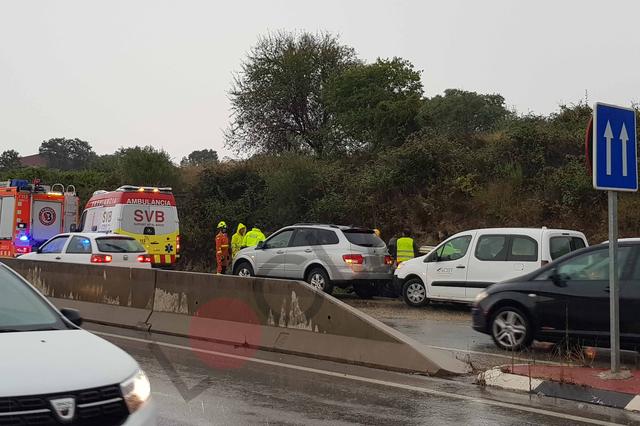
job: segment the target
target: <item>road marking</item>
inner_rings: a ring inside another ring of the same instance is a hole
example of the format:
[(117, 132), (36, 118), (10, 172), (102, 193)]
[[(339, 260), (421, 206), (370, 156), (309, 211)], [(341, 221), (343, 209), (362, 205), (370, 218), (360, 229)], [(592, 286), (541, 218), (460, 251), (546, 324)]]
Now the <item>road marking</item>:
[(143, 343), (151, 343), (170, 348), (241, 360), (260, 364), (273, 366), (322, 375), (331, 377), (340, 378), (361, 382), (417, 392), (430, 395), (473, 402), (486, 405), (517, 410), (557, 418), (598, 425), (618, 425), (618, 423), (609, 422), (552, 411), (510, 403), (458, 394), (415, 386), (370, 378), (300, 366), (273, 361), (230, 354), (221, 352), (201, 349), (180, 345), (103, 332), (90, 331), (95, 334)]

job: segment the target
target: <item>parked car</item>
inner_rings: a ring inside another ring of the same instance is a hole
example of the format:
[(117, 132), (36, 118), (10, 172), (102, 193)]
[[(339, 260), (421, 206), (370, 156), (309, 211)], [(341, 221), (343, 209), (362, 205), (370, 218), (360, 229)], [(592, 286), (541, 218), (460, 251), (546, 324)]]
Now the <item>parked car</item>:
[(150, 384), (145, 374), (134, 359), (116, 346), (80, 328), (81, 318), (78, 311), (70, 309), (58, 310), (24, 279), (4, 265), (0, 264), (0, 356), (0, 424), (16, 425), (95, 424), (155, 425), (155, 411), (150, 398)]
[(57, 235), (46, 242), (34, 252), (23, 255), (19, 259), (71, 263), (94, 264), (140, 268), (151, 268), (152, 258), (138, 241), (132, 237), (113, 234), (97, 233), (67, 233)]
[(392, 269), (393, 261), (384, 242), (370, 229), (344, 226), (317, 224), (297, 224), (279, 230), (256, 247), (242, 249), (235, 258), (233, 264), (233, 274), (241, 276), (257, 276), (303, 280), (315, 287), (331, 294), (335, 286), (345, 288), (352, 286), (360, 297), (371, 297), (375, 292), (378, 284), (389, 282), (393, 275)]
[[(491, 335), (498, 348), (509, 350), (518, 350), (528, 347), (533, 340), (559, 342), (567, 338), (586, 345), (608, 347), (609, 343), (609, 267), (608, 244), (602, 244), (571, 253), (534, 272), (490, 287), (476, 296), (473, 311), (473, 329)], [(636, 350), (640, 345), (640, 318), (638, 314), (640, 307), (640, 239), (620, 241), (618, 257), (620, 288), (620, 338), (622, 348)]]
[(530, 272), (569, 252), (588, 246), (585, 235), (578, 231), (549, 229), (544, 228), (500, 228), (471, 230), (459, 233), (444, 241), (428, 254), (400, 264), (396, 270), (394, 280), (406, 303), (411, 306), (417, 307), (426, 305), (431, 299), (471, 303), (481, 290), (492, 284)]

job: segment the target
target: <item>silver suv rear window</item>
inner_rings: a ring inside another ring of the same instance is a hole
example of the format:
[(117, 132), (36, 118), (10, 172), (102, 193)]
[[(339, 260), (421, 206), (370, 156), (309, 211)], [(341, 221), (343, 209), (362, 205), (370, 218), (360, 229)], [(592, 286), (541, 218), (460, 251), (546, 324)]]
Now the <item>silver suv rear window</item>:
[(99, 251), (106, 253), (140, 253), (145, 252), (145, 248), (136, 240), (132, 238), (114, 237), (105, 237), (103, 238), (97, 238), (96, 241)]
[(349, 242), (352, 244), (365, 247), (384, 247), (385, 243), (371, 230), (363, 230), (352, 229), (348, 230), (343, 230), (343, 232)]

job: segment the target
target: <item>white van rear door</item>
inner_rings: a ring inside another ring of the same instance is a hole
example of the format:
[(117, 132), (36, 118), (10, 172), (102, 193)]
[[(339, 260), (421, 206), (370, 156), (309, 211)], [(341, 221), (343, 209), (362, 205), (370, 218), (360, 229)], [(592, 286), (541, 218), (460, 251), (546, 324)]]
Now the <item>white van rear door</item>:
[(588, 246), (586, 238), (582, 233), (574, 231), (551, 230), (547, 230), (543, 233), (542, 244), (543, 242), (542, 259), (544, 261), (549, 262), (553, 261), (566, 254)]

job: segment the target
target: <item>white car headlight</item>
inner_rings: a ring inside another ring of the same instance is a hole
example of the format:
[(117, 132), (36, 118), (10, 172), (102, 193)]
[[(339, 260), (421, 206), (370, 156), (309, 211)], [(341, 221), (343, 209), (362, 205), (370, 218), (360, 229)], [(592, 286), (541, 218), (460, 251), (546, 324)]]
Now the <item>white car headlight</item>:
[(480, 302), (489, 295), (488, 294), (486, 291), (482, 291), (476, 296), (475, 301), (476, 304)]
[(145, 373), (140, 368), (135, 374), (120, 385), (122, 393), (130, 413), (133, 413), (137, 410), (150, 398), (151, 390), (150, 383)]

